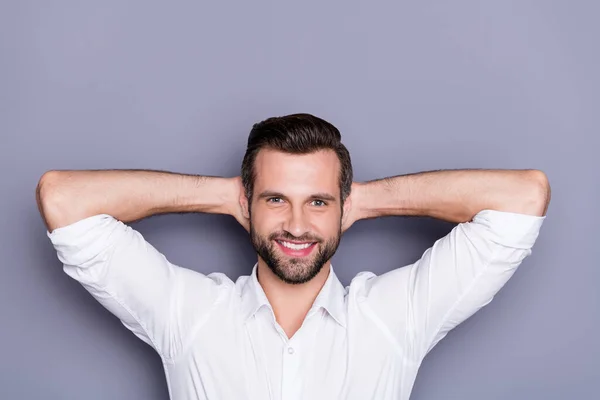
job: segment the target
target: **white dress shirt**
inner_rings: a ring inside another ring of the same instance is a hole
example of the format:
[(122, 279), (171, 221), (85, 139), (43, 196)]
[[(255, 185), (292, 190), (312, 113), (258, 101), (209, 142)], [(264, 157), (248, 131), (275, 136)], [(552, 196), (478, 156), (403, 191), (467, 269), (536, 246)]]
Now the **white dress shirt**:
[(107, 214), (95, 215), (47, 233), (67, 274), (79, 282), (130, 331), (157, 351), (162, 360), (171, 400), (309, 399), (408, 400), (420, 365), (426, 354), (452, 329), (489, 303), (530, 252), (545, 218), (483, 209), (472, 221), (456, 225), (449, 234), (438, 240), (414, 263), (380, 275), (360, 271), (346, 288), (342, 285), (331, 267), (327, 280), (299, 330), (290, 339), (275, 320), (273, 311), (256, 277), (256, 263), (250, 276), (241, 276), (234, 282), (222, 273), (203, 274), (172, 264), (134, 229)]

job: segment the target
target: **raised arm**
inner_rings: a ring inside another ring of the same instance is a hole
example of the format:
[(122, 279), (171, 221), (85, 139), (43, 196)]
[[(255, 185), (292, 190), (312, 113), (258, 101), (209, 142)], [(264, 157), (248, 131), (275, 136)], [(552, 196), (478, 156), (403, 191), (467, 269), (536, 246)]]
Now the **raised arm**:
[(102, 170), (98, 171), (50, 171), (41, 178), (37, 190), (37, 201), (52, 243), (67, 275), (76, 280), (99, 302), (120, 320), (125, 327), (154, 348), (165, 362), (169, 362), (183, 352), (192, 339), (191, 335), (197, 323), (214, 310), (213, 306), (231, 283), (225, 275), (217, 273), (206, 276), (195, 271), (172, 264), (165, 256), (143, 238), (141, 233), (126, 224), (154, 214), (174, 212), (206, 212), (232, 214), (243, 226), (244, 222), (239, 204), (240, 185), (239, 178), (200, 177), (157, 171), (133, 170)]
[(406, 175), (353, 185), (351, 210), (345, 221), (346, 228), (358, 219), (394, 215), (427, 216), (458, 223), (449, 234), (438, 240), (414, 263), (378, 276), (371, 274), (363, 275), (366, 304), (389, 328), (408, 358), (418, 362), (452, 329), (489, 303), (528, 255), (538, 236), (550, 199), (550, 187), (545, 174), (536, 170), (445, 170)]
[(545, 174), (538, 170), (493, 170), (473, 169), (471, 170), (450, 170), (430, 171), (385, 178), (363, 183), (354, 183), (352, 190), (352, 218), (346, 225), (351, 225), (355, 220), (394, 215), (427, 216), (451, 222), (459, 223), (469, 221), (480, 211), (486, 209), (542, 216), (546, 214), (551, 195), (550, 185)]
[(40, 212), (49, 231), (68, 225), (92, 215), (107, 214), (125, 223), (132, 222), (155, 214), (168, 213), (203, 212), (235, 215), (235, 204), (232, 200), (237, 200), (239, 186), (236, 178), (226, 178), (179, 174), (165, 171), (141, 170), (69, 170), (67, 171), (48, 171), (41, 178), (37, 187), (36, 196)]

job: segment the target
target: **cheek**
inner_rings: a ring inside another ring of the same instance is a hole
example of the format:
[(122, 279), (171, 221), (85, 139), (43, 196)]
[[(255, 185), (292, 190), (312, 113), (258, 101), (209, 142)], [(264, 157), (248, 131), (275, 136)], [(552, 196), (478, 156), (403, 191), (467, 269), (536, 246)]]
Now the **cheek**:
[(251, 223), (254, 230), (262, 234), (268, 234), (276, 230), (278, 226), (278, 220), (273, 215), (269, 215), (269, 213), (262, 212), (259, 210), (254, 209), (251, 215)]
[(333, 213), (330, 215), (324, 216), (322, 215), (315, 219), (315, 223), (313, 225), (320, 233), (326, 236), (333, 236), (338, 234), (341, 226), (341, 215)]

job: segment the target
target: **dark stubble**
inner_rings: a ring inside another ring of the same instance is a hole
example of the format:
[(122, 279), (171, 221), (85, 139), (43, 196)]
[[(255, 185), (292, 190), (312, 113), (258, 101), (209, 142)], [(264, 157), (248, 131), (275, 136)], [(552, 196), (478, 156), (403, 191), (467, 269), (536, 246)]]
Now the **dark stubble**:
[[(341, 220), (338, 235), (327, 240), (311, 235), (305, 235), (301, 237), (295, 237), (284, 231), (271, 233), (268, 237), (259, 235), (253, 228), (252, 222), (250, 220), (250, 233), (252, 245), (257, 253), (265, 262), (272, 272), (284, 282), (290, 284), (300, 284), (308, 282), (312, 279), (320, 272), (324, 265), (335, 253), (339, 245), (342, 233), (341, 230)], [(275, 239), (292, 241), (317, 242), (317, 254), (312, 254), (307, 257), (291, 257), (283, 255), (281, 250), (275, 242)]]

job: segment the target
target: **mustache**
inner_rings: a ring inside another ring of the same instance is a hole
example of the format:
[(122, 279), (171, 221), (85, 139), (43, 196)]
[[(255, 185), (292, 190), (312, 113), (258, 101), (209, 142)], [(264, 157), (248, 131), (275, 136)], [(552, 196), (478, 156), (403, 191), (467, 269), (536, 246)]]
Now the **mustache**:
[(295, 241), (310, 242), (314, 242), (321, 243), (323, 239), (310, 235), (306, 235), (299, 237), (294, 236), (286, 232), (277, 232), (269, 235), (269, 240), (280, 240)]

